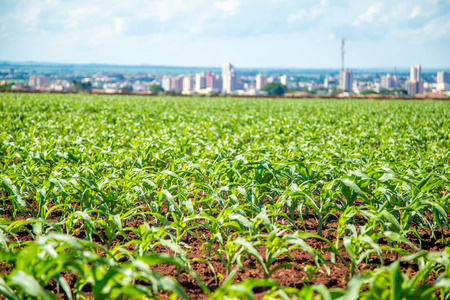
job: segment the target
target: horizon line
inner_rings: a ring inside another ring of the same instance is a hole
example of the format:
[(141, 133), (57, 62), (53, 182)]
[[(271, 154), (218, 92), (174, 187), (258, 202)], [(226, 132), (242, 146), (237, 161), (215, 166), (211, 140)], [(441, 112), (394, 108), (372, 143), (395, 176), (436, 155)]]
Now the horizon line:
[[(145, 67), (168, 68), (200, 69), (205, 69), (209, 68), (214, 69), (221, 69), (223, 66), (190, 66), (172, 65), (133, 64), (104, 63), (92, 62), (87, 63), (73, 62), (55, 62), (43, 61), (27, 60), (23, 61), (5, 60), (0, 60), (0, 64), (22, 64), (24, 65), (31, 64), (64, 65), (91, 66), (118, 67), (130, 67), (134, 68)], [(258, 67), (234, 67), (237, 69), (264, 69), (287, 70), (340, 70), (340, 67), (276, 67), (272, 66)], [(385, 70), (389, 69), (406, 70), (410, 69), (411, 66), (391, 66), (389, 67), (347, 67), (348, 69), (359, 70)], [(442, 71), (450, 70), (450, 67), (434, 67), (428, 68), (421, 65), (423, 70), (444, 70)]]

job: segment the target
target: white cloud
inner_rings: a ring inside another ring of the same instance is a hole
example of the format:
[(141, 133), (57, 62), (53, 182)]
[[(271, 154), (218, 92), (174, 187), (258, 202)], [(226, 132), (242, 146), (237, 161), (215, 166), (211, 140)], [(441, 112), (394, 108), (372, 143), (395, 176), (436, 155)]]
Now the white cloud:
[(381, 2), (377, 2), (369, 7), (363, 14), (359, 15), (353, 23), (352, 25), (354, 26), (358, 26), (362, 24), (363, 22), (367, 22), (369, 23), (373, 22), (374, 18), (374, 16), (380, 12), (380, 8), (382, 7), (382, 3)]
[(289, 22), (293, 22), (304, 19), (304, 20), (311, 21), (316, 20), (319, 16), (324, 14), (325, 13), (327, 9), (329, 4), (328, 0), (321, 0), (318, 4), (313, 6), (309, 12), (309, 13), (304, 9), (301, 10), (297, 13), (293, 14), (289, 14), (287, 20)]
[(240, 5), (241, 4), (239, 0), (229, 0), (227, 1), (219, 1), (215, 2), (215, 8), (219, 9), (222, 13), (224, 15), (232, 15), (236, 13), (237, 9)]
[(126, 25), (127, 19), (124, 17), (118, 17), (114, 18), (114, 29), (115, 33), (120, 34), (124, 33), (126, 30)]
[[(268, 45), (267, 35), (277, 36), (295, 34), (308, 37), (312, 48), (321, 45), (339, 45), (337, 38), (344, 37), (353, 42), (381, 44), (397, 49), (407, 46), (448, 49), (450, 38), (450, 0), (397, 0), (392, 3), (387, 0), (364, 1), (358, 0), (246, 0), (127, 0), (70, 0), (0, 0), (0, 56), (5, 59), (18, 58), (40, 60), (47, 54), (50, 59), (71, 60), (107, 61), (107, 54), (111, 61), (125, 59), (146, 61), (150, 57), (157, 63), (166, 58), (166, 63), (174, 64), (178, 54), (174, 50), (185, 47), (180, 41), (191, 43), (191, 50), (199, 57), (186, 56), (184, 65), (222, 56), (212, 50), (219, 48), (213, 43), (208, 53), (205, 49), (212, 39), (217, 43), (227, 40), (234, 40), (226, 51), (235, 51), (244, 40), (252, 39), (262, 48)], [(279, 58), (273, 51), (269, 59), (292, 61), (292, 57)], [(443, 61), (448, 57), (435, 55), (436, 60)], [(136, 55), (124, 55), (125, 50)], [(248, 47), (258, 48), (248, 42)], [(311, 40), (316, 36), (322, 39)]]
[(395, 29), (392, 34), (394, 38), (400, 39), (406, 37), (415, 44), (425, 44), (441, 40), (445, 40), (450, 41), (450, 22), (450, 18), (447, 16), (442, 16), (431, 20), (423, 26), (416, 28)]
[(306, 11), (304, 10), (300, 10), (298, 13), (294, 14), (290, 14), (287, 19), (290, 22), (292, 22), (303, 19), (305, 17), (306, 13)]
[(323, 14), (328, 6), (328, 0), (321, 0), (319, 4), (313, 7), (311, 11), (311, 20), (314, 20), (319, 16)]
[(412, 19), (420, 15), (421, 15), (421, 8), (418, 4), (417, 7), (416, 5), (409, 16), (410, 19)]

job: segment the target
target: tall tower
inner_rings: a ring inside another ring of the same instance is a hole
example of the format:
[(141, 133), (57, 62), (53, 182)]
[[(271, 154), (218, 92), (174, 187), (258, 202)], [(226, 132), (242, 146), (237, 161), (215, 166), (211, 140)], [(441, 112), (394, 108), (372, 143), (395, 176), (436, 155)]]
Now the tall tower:
[(344, 50), (345, 44), (345, 38), (342, 38), (341, 49), (341, 53), (342, 67), (340, 71), (339, 84), (340, 89), (344, 91), (352, 91), (353, 89), (353, 75), (351, 71), (347, 69), (345, 69), (345, 60), (344, 62), (345, 54), (345, 48)]

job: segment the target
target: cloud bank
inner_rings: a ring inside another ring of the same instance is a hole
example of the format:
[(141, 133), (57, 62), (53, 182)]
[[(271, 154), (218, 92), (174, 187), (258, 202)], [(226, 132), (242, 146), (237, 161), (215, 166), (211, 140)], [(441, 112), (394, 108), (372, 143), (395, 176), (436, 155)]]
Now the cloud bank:
[(432, 0), (364, 1), (352, 0), (322, 1), (304, 0), (137, 0), (124, 1), (112, 0), (24, 0), (12, 1), (0, 0), (0, 57), (4, 60), (28, 60), (66, 62), (90, 62), (136, 64), (197, 65), (201, 66), (219, 65), (224, 61), (230, 60), (241, 66), (320, 67), (335, 67), (339, 65), (339, 38), (344, 37), (348, 40), (348, 61), (356, 67), (384, 67), (393, 65), (406, 66), (417, 62), (436, 67), (450, 67), (450, 59), (447, 53), (450, 48), (450, 0)]

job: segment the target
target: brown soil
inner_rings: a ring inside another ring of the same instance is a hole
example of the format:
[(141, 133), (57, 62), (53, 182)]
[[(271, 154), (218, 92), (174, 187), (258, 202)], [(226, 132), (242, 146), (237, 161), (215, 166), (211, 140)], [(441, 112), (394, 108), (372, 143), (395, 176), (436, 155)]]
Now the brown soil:
[[(291, 250), (290, 254), (293, 260), (283, 255), (277, 258), (272, 267), (285, 263), (290, 263), (298, 267), (281, 268), (272, 275), (271, 279), (283, 286), (299, 288), (306, 284), (323, 284), (329, 288), (345, 288), (347, 280), (350, 276), (350, 271), (340, 259), (336, 258), (336, 265), (329, 264), (331, 275), (327, 275), (323, 267), (309, 282), (307, 276), (303, 269), (306, 264), (315, 265), (314, 259), (307, 252), (299, 250)], [(192, 275), (182, 271), (179, 275), (173, 265), (156, 265), (153, 270), (162, 274), (175, 278), (189, 295), (194, 299), (208, 299)], [(431, 251), (442, 251), (447, 245), (442, 240), (450, 240), (450, 229), (445, 229), (443, 233), (437, 230), (436, 239), (432, 239), (429, 233), (422, 229), (417, 230), (421, 236), (421, 240), (411, 234), (408, 238), (421, 249)], [(184, 240), (191, 248), (187, 249), (189, 258), (201, 258), (209, 261), (216, 272), (226, 276), (227, 271), (218, 257), (211, 253), (210, 259), (202, 248), (202, 242), (190, 236)], [(223, 280), (219, 279), (215, 280), (213, 270), (203, 262), (192, 262), (191, 267), (208, 287), (212, 292), (222, 284)], [(252, 257), (247, 257), (243, 262), (245, 269), (240, 269), (235, 276), (235, 284), (248, 278), (264, 278), (264, 273), (256, 260)], [(127, 239), (137, 239), (138, 237), (131, 232), (125, 237), (120, 235), (107, 245), (100, 236), (92, 235), (93, 241), (106, 247), (113, 247), (118, 243), (122, 244)], [(379, 257), (372, 254), (365, 262), (358, 265), (359, 272), (371, 271), (382, 264)], [(328, 247), (328, 243), (315, 239), (307, 239), (306, 242), (313, 248), (320, 251), (329, 262), (331, 258), (331, 252), (323, 249)], [(30, 241), (34, 239), (29, 232), (33, 230), (31, 225), (26, 225), (13, 236), (20, 241)], [(324, 237), (332, 242), (336, 242), (336, 235), (337, 221), (328, 222)], [(400, 267), (404, 273), (409, 272), (411, 277), (418, 272), (418, 266), (413, 262), (403, 262)], [(310, 218), (304, 220), (307, 233), (317, 233), (317, 225), (314, 219)], [(391, 251), (383, 251), (383, 258), (387, 266), (396, 260), (396, 254)], [(137, 216), (127, 221), (126, 227), (137, 227), (145, 222), (141, 217)], [(200, 227), (192, 231), (199, 236), (209, 238), (210, 234), (206, 228)], [(74, 286), (77, 277), (72, 273), (66, 272), (62, 275), (68, 281), (69, 285)], [(152, 250), (156, 252), (174, 254), (170, 250), (158, 244)], [(341, 250), (339, 255), (350, 265), (350, 259), (345, 250)], [(0, 272), (10, 272), (12, 267), (2, 263), (0, 267)], [(4, 210), (0, 218), (11, 220), (10, 210)], [(82, 229), (73, 235), (82, 239), (86, 238), (86, 232)], [(255, 293), (258, 299), (264, 295), (265, 289), (255, 289)], [(56, 281), (46, 287), (56, 293)], [(266, 251), (262, 246), (257, 250), (264, 259)], [(364, 222), (362, 218), (354, 218), (357, 223)], [(134, 251), (134, 245), (130, 245), (127, 250)], [(31, 201), (27, 201), (36, 210), (35, 204)], [(16, 219), (25, 219), (25, 215), (20, 215)], [(380, 240), (378, 244), (386, 244), (386, 240)], [(410, 246), (401, 246), (406, 250), (411, 250)], [(89, 285), (83, 291), (89, 294)], [(57, 295), (64, 298), (64, 294), (60, 291)], [(80, 228), (83, 224), (79, 221), (76, 226)], [(55, 221), (61, 216), (54, 215)], [(214, 244), (215, 249), (219, 248), (219, 244)], [(102, 230), (98, 229), (99, 233), (103, 234)], [(167, 296), (162, 294), (163, 299)]]

